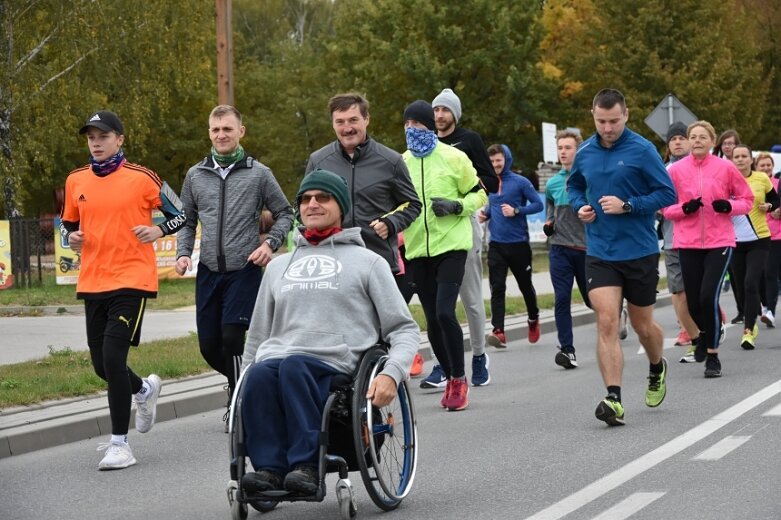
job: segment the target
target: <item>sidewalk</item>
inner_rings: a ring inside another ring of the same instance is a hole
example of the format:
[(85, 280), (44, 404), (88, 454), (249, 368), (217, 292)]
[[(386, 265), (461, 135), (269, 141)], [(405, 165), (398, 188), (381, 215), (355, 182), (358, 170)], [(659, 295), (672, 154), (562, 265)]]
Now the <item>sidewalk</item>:
[[(85, 398), (53, 401), (31, 406), (0, 410), (0, 458), (8, 457), (76, 441), (110, 435), (110, 422), (105, 392)], [(180, 380), (164, 381), (163, 391), (158, 402), (157, 422), (165, 421), (223, 408), (227, 397), (224, 389), (225, 379), (219, 374), (210, 373)], [(506, 317), (506, 331), (508, 342), (521, 340), (527, 336), (526, 314)], [(574, 305), (573, 310), (573, 325), (577, 326), (594, 323), (594, 314), (583, 305)], [(552, 310), (547, 309), (540, 312), (540, 327), (542, 335), (556, 331)], [(545, 294), (550, 286), (548, 272), (535, 274), (534, 284), (539, 294)], [(426, 361), (432, 358), (431, 348), (424, 334), (419, 350)], [(670, 295), (665, 291), (658, 296), (657, 306), (670, 305)], [(463, 326), (466, 351), (471, 350), (471, 340), (467, 326)], [(516, 283), (508, 281), (508, 295), (517, 290)], [(83, 329), (83, 316), (70, 316), (77, 320)], [(537, 284), (537, 278), (543, 276), (549, 281)], [(485, 333), (491, 332), (490, 322), (486, 322)], [(6, 362), (7, 355), (1, 355), (0, 362)], [(41, 321), (47, 318), (30, 318)], [(10, 337), (5, 330), (4, 338)], [(22, 318), (2, 318), (8, 320)], [(131, 416), (131, 426), (135, 422)]]

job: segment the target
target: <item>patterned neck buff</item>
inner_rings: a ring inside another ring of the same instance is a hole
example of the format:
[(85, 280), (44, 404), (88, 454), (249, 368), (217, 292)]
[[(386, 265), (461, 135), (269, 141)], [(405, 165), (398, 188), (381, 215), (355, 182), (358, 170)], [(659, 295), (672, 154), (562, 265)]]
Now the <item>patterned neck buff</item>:
[(239, 144), (235, 150), (231, 154), (225, 155), (220, 155), (213, 146), (211, 150), (211, 153), (217, 163), (223, 168), (231, 165), (244, 158), (245, 154), (243, 147)]
[(126, 161), (123, 150), (121, 148), (117, 153), (106, 160), (101, 162), (97, 161), (90, 155), (90, 160), (91, 168), (95, 174), (102, 177), (106, 176), (115, 171)]
[(410, 127), (405, 130), (405, 134), (407, 146), (410, 151), (415, 157), (420, 158), (428, 156), (433, 150), (438, 142), (438, 138), (435, 132), (427, 129), (421, 129)]

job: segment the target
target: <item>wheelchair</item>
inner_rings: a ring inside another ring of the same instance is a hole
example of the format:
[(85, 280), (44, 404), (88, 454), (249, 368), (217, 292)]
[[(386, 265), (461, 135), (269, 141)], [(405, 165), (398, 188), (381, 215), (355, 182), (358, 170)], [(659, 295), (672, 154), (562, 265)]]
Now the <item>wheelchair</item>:
[(348, 520), (357, 516), (357, 503), (348, 472), (359, 471), (368, 494), (377, 507), (385, 511), (395, 510), (411, 490), (417, 468), (418, 446), (417, 427), (412, 400), (406, 382), (402, 381), (398, 386), (396, 398), (387, 406), (380, 408), (374, 407), (365, 395), (372, 381), (381, 371), (387, 358), (387, 346), (380, 343), (364, 353), (354, 375), (342, 374), (333, 377), (329, 396), (326, 401), (321, 426), (318, 471), (319, 485), (315, 495), (299, 495), (283, 490), (270, 491), (252, 494), (242, 489), (241, 480), (246, 472), (247, 456), (242, 423), (243, 383), (247, 370), (240, 376), (231, 405), (229, 420), (229, 435), (230, 477), (227, 492), (233, 520), (246, 520), (250, 506), (261, 513), (271, 512), (280, 502), (293, 502), (297, 501), (322, 502), (326, 495), (325, 477), (327, 473), (338, 472), (339, 477), (335, 489), (341, 517)]

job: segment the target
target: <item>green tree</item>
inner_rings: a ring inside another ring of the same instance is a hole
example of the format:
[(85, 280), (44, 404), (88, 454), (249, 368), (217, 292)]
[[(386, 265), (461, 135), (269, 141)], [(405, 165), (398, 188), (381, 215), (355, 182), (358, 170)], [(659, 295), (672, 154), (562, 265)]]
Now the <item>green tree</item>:
[(31, 214), (52, 211), (52, 191), (63, 184), (69, 170), (86, 163), (86, 150), (76, 131), (90, 112), (103, 107), (116, 111), (125, 122), (127, 138), (126, 150), (130, 160), (150, 166), (176, 185), (195, 155), (193, 112), (207, 110), (214, 93), (213, 32), (205, 32), (202, 27), (213, 25), (213, 7), (196, 0), (157, 3), (79, 0), (66, 1), (20, 0), (0, 11), (3, 31), (0, 35), (0, 48), (7, 49), (0, 64), (6, 83), (0, 82), (0, 127), (8, 130), (0, 138), (4, 159), (0, 167), (3, 178), (5, 215), (14, 215), (22, 209)]
[(650, 138), (653, 134), (642, 121), (668, 92), (673, 92), (700, 118), (709, 120), (717, 129), (736, 128), (749, 141), (755, 138), (761, 126), (769, 85), (758, 59), (760, 50), (745, 11), (732, 0), (721, 2), (701, 2), (690, 0), (643, 2), (636, 0), (595, 5), (589, 0), (551, 0), (546, 3), (544, 21), (548, 33), (543, 43), (544, 61), (550, 76), (559, 82), (559, 98), (562, 102), (556, 113), (560, 122), (580, 126), (588, 136), (593, 130), (589, 110), (592, 96), (602, 87), (620, 88), (628, 98), (631, 127)]
[(540, 123), (545, 117), (545, 107), (553, 92), (549, 81), (539, 73), (539, 45), (542, 35), (540, 2), (529, 0), (502, 2), (487, 0), (472, 0), (468, 2), (433, 2), (422, 0), (399, 2), (392, 0), (343, 0), (336, 3), (334, 35), (328, 44), (328, 82), (337, 90), (358, 90), (364, 92), (373, 104), (370, 131), (391, 146), (403, 151), (402, 111), (406, 105), (418, 98), (430, 101), (445, 87), (452, 88), (460, 97), (463, 109), (462, 124), (482, 134), (487, 146), (492, 142), (505, 142), (517, 152), (518, 162), (531, 167), (541, 156)]

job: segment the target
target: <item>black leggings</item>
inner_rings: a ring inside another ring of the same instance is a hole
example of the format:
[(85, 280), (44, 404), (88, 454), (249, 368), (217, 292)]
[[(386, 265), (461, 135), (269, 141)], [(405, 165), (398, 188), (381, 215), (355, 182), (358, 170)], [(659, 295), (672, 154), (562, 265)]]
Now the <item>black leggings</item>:
[(108, 395), (109, 409), (112, 426), (112, 435), (127, 435), (129, 427), (131, 403), (131, 396), (141, 390), (143, 382), (127, 365), (127, 358), (131, 343), (137, 332), (142, 318), (146, 302), (144, 298), (133, 296), (116, 296), (111, 298), (96, 300), (85, 300), (85, 308), (87, 327), (87, 339), (92, 363), (95, 373), (108, 383)]
[(760, 290), (765, 291), (764, 287), (760, 287), (762, 276), (764, 272), (770, 247), (770, 238), (765, 238), (747, 242), (738, 242), (733, 254), (732, 267), (735, 277), (735, 297), (744, 312), (744, 329), (752, 330), (755, 324), (761, 309), (760, 302)]
[(766, 307), (775, 315), (778, 298), (779, 276), (781, 276), (781, 240), (771, 240), (771, 242), (765, 274), (766, 295), (765, 302)]
[(732, 255), (732, 248), (728, 247), (714, 249), (680, 249), (680, 263), (689, 313), (697, 325), (700, 331), (700, 339), (707, 348), (718, 349), (721, 322), (719, 307), (719, 299), (721, 287)]
[(435, 355), (445, 374), (449, 378), (463, 377), (465, 373), (463, 332), (455, 312), (460, 286), (463, 278), (467, 253), (466, 251), (455, 251), (432, 257), (414, 259), (410, 262), (417, 293), (427, 319), (427, 335)]
[(490, 241), (487, 260), (488, 264), (491, 299), (491, 321), (494, 328), (504, 330), (504, 326), (506, 303), (506, 283), (508, 270), (511, 271), (523, 296), (527, 309), (528, 319), (536, 320), (539, 314), (536, 293), (532, 283), (532, 254), (529, 242), (507, 243), (499, 243)]
[(246, 333), (248, 326), (241, 324), (227, 324), (222, 326), (222, 336), (221, 341), (213, 338), (199, 338), (199, 345), (202, 356), (210, 367), (227, 377), (230, 395), (232, 396), (240, 371)]

